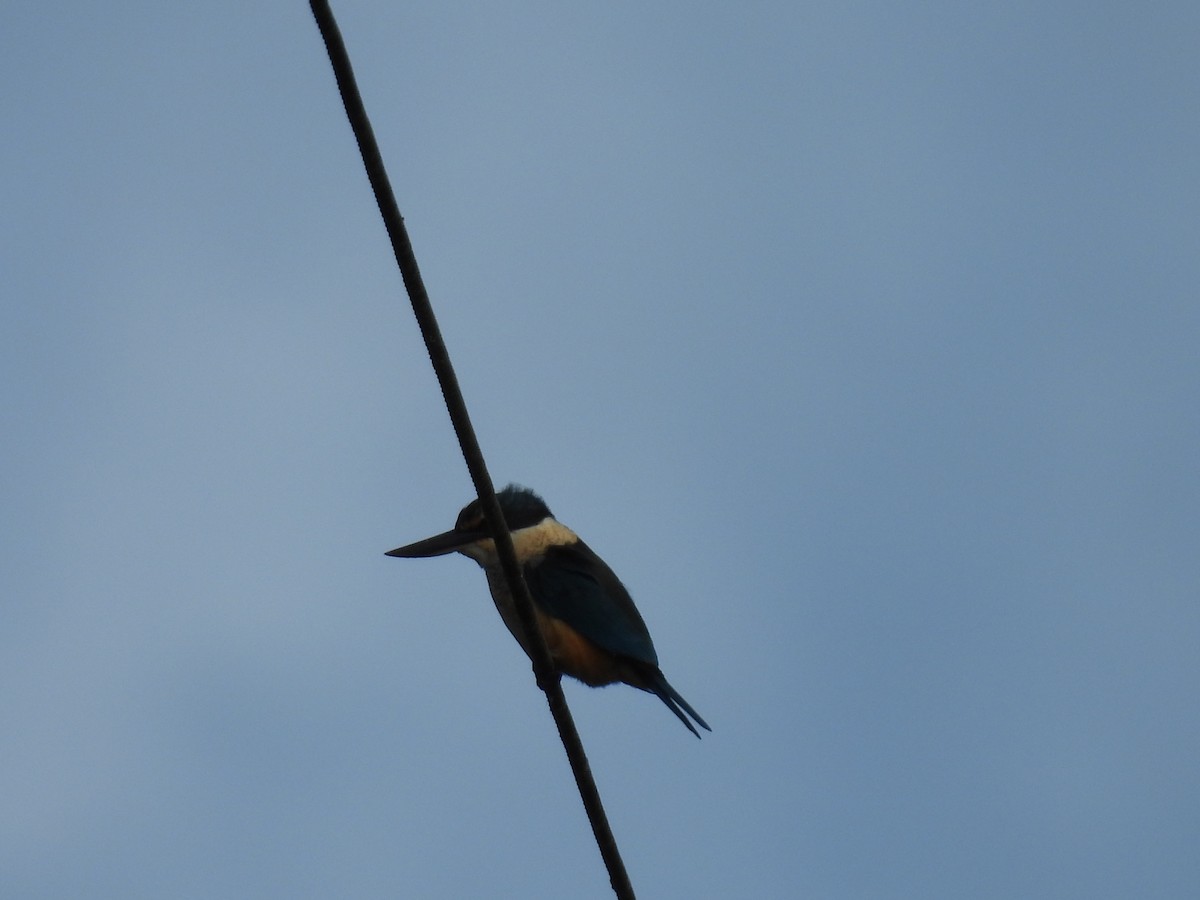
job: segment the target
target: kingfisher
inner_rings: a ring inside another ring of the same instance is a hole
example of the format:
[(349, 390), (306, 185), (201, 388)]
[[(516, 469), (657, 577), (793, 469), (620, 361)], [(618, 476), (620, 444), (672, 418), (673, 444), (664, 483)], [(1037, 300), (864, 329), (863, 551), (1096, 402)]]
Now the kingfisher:
[[(496, 494), (511, 536), (516, 556), (534, 604), (535, 620), (557, 670), (594, 687), (621, 682), (658, 696), (697, 738), (701, 737), (692, 721), (711, 732), (711, 728), (664, 678), (650, 634), (630, 595), (610, 567), (571, 530), (556, 520), (541, 497), (527, 488), (511, 484)], [(426, 558), (457, 552), (476, 561), (485, 573), (493, 601), (508, 630), (532, 659), (532, 654), (499, 561), (497, 550), (485, 523), (478, 498), (463, 507), (452, 530), (387, 552), (387, 557)]]

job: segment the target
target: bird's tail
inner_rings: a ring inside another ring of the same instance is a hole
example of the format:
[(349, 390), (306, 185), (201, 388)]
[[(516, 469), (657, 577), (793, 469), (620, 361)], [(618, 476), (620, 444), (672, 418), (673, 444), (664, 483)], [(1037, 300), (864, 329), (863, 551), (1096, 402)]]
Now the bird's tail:
[(648, 679), (648, 685), (645, 689), (658, 696), (664, 703), (696, 737), (700, 738), (699, 733), (690, 720), (688, 716), (704, 729), (711, 732), (711, 728), (704, 720), (678, 692), (670, 685), (660, 671), (656, 669)]

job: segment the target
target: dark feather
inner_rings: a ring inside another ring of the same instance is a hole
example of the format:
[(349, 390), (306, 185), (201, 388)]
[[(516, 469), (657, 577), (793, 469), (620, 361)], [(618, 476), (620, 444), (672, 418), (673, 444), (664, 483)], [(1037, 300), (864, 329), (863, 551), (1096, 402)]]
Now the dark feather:
[(648, 631), (630, 596), (615, 574), (583, 541), (568, 545), (550, 547), (541, 561), (524, 569), (525, 579), (535, 601), (550, 615), (561, 620), (602, 649), (657, 667), (658, 659)]
[(628, 679), (628, 683), (658, 696), (695, 736), (701, 736), (688, 716), (704, 729), (711, 731), (709, 726), (667, 681), (658, 666), (658, 658), (647, 628), (628, 592), (614, 573), (583, 541), (572, 544), (549, 547), (540, 562), (524, 567), (524, 575), (533, 599), (549, 615), (561, 620), (590, 641), (606, 651), (627, 658), (638, 677)]
[(658, 696), (696, 737), (700, 737), (699, 733), (686, 716), (690, 715), (704, 730), (712, 731), (711, 727), (695, 711), (690, 705), (666, 680), (661, 671), (656, 668), (649, 676), (650, 687), (645, 689)]

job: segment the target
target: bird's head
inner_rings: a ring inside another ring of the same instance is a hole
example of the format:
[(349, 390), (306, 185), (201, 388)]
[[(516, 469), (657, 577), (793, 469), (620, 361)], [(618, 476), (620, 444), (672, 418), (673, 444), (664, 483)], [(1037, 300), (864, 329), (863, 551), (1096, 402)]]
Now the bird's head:
[[(453, 529), (414, 543), (386, 552), (387, 556), (409, 558), (425, 558), (460, 552), (480, 562), (495, 557), (495, 545), (484, 519), (479, 499), (474, 499), (460, 511)], [(511, 484), (496, 494), (510, 533), (533, 527), (553, 516), (544, 501), (530, 489)]]

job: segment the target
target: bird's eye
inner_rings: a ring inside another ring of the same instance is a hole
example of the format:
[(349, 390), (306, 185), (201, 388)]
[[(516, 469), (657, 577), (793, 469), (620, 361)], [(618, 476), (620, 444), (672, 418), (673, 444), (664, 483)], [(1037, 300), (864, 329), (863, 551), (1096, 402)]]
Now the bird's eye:
[(476, 531), (484, 529), (484, 518), (481, 512), (477, 509), (466, 509), (460, 516), (456, 524), (456, 529), (460, 531)]

